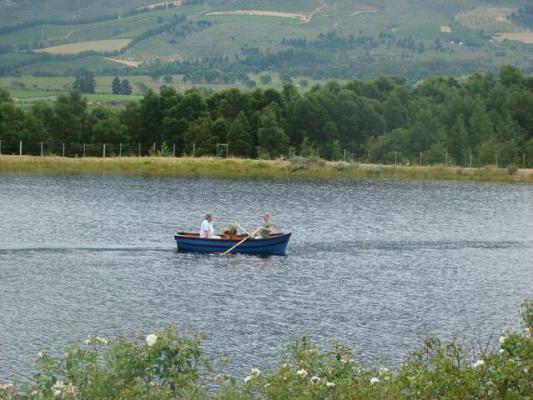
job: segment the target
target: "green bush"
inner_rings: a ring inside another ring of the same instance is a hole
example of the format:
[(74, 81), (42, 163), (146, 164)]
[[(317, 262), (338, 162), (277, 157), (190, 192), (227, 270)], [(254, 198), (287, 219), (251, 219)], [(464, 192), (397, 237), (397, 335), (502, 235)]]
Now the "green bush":
[(511, 164), (507, 166), (507, 171), (509, 175), (513, 175), (518, 171), (518, 167), (516, 165), (512, 164)]
[(272, 400), (353, 399), (533, 399), (533, 300), (527, 300), (523, 305), (521, 313), (525, 328), (523, 332), (508, 332), (502, 335), (492, 350), (473, 355), (472, 350), (455, 343), (445, 343), (435, 338), (427, 340), (420, 350), (411, 354), (393, 370), (385, 368), (365, 368), (352, 359), (352, 352), (348, 347), (334, 343), (329, 351), (322, 351), (305, 336), (292, 344), (279, 366), (270, 372), (253, 368), (243, 380), (221, 373), (214, 376), (207, 360), (201, 356), (199, 337), (178, 337), (173, 327), (134, 342), (123, 339), (109, 340), (94, 336), (70, 348), (62, 359), (54, 359), (43, 352), (36, 359), (37, 372), (32, 383), (19, 387), (9, 384), (0, 386), (0, 399), (168, 399)]

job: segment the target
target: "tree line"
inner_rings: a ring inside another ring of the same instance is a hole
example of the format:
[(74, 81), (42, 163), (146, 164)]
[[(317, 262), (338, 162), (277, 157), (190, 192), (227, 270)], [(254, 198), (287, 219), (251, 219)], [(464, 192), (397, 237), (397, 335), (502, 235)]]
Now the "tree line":
[(507, 161), (521, 165), (525, 158), (529, 164), (533, 161), (533, 79), (511, 65), (501, 69), (498, 76), (477, 73), (461, 80), (448, 77), (431, 77), (413, 86), (400, 77), (381, 77), (373, 81), (352, 81), (343, 85), (334, 81), (313, 87), (303, 95), (290, 83), (281, 90), (271, 88), (242, 92), (238, 89), (223, 90), (207, 96), (195, 88), (180, 94), (169, 86), (161, 86), (159, 93), (149, 90), (140, 101), (130, 103), (122, 111), (101, 105), (89, 106), (86, 99), (77, 91), (61, 96), (52, 104), (39, 102), (26, 109), (17, 106), (5, 90), (0, 96), (0, 136), (5, 148), (20, 141), (58, 143), (155, 143), (157, 147), (175, 145), (178, 154), (191, 154), (194, 148), (195, 155), (214, 155), (219, 143), (228, 143), (230, 155), (245, 157), (277, 157), (297, 154), (338, 160), (347, 153), (355, 159), (368, 159), (375, 162), (413, 162), (422, 158), (425, 162), (445, 162), (466, 165), (471, 158), (490, 160), (505, 153)]

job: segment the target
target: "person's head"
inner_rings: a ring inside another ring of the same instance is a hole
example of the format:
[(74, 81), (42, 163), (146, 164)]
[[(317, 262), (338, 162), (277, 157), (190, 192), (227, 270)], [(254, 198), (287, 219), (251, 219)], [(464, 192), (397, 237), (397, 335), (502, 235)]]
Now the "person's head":
[(213, 222), (212, 221), (214, 218), (212, 214), (208, 213), (205, 215), (205, 219), (209, 222)]
[(268, 222), (270, 218), (270, 214), (268, 212), (264, 212), (262, 216), (262, 219), (266, 222)]

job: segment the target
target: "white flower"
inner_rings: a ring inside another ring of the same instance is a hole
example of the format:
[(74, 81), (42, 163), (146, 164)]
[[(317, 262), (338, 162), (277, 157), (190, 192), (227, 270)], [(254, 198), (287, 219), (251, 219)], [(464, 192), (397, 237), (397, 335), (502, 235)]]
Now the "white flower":
[(320, 384), (321, 380), (318, 376), (313, 376), (312, 378), (311, 376), (310, 382), (313, 384)]
[(301, 369), (297, 371), (297, 375), (301, 376), (299, 377), (305, 377), (303, 378), (307, 377), (308, 374), (306, 370), (305, 369)]
[(96, 341), (100, 343), (101, 344), (106, 345), (108, 344), (108, 340), (102, 337), (96, 337)]
[(247, 383), (252, 380), (252, 376), (248, 376), (244, 378), (244, 383)]
[(0, 390), (4, 390), (6, 391), (10, 390), (14, 387), (13, 384), (0, 384)]
[(335, 383), (333, 382), (326, 382), (326, 386), (329, 387), (335, 387)]
[(374, 377), (370, 379), (370, 382), (373, 386), (373, 384), (381, 382), (379, 381), (381, 380), (377, 377)]
[(104, 338), (96, 336), (88, 336), (88, 338), (83, 342), (87, 345), (97, 345), (104, 344), (104, 345), (108, 344), (108, 341)]
[(252, 368), (251, 371), (251, 375), (255, 376), (259, 376), (261, 372), (258, 368)]
[(289, 364), (288, 363), (284, 363), (283, 365), (282, 363), (282, 368), (285, 369), (289, 367)]
[(484, 360), (477, 360), (476, 362), (472, 364), (472, 365), (473, 368), (477, 368), (482, 366), (486, 364), (485, 363)]
[(218, 382), (223, 381), (225, 379), (225, 375), (222, 373), (220, 373), (215, 376), (215, 381)]
[(500, 356), (501, 355), (505, 354), (505, 350), (504, 349), (500, 349), (499, 352)]
[(150, 334), (146, 336), (146, 341), (149, 347), (153, 346), (157, 341), (158, 337), (156, 334)]
[(270, 383), (266, 383), (264, 386), (265, 389), (269, 387), (270, 387)]
[(379, 369), (379, 375), (387, 375), (389, 373), (389, 369), (385, 367), (383, 367)]
[(342, 357), (342, 362), (345, 364), (349, 364), (351, 362), (350, 355), (348, 354), (344, 354)]
[(44, 357), (44, 353), (45, 352), (42, 351), (38, 352), (37, 357), (38, 358), (42, 358)]
[(507, 336), (503, 336), (503, 335), (499, 337), (499, 341), (500, 345), (503, 345), (505, 342), (507, 338), (505, 337)]
[(61, 395), (62, 391), (65, 387), (64, 383), (61, 381), (57, 381), (52, 387), (52, 389), (54, 397), (58, 397)]
[(409, 381), (413, 381), (417, 378), (414, 376), (409, 376), (408, 379)]

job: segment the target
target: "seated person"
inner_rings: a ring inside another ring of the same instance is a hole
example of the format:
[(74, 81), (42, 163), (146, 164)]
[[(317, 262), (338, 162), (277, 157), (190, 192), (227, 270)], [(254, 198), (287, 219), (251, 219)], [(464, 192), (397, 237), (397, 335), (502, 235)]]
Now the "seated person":
[(208, 213), (209, 214), (206, 214), (205, 218), (201, 225), (199, 237), (202, 238), (216, 239), (220, 239), (220, 237), (214, 234), (214, 230), (212, 222), (214, 218), (213, 215)]
[(263, 222), (261, 226), (261, 228), (257, 234), (257, 238), (263, 239), (268, 238), (268, 237), (273, 231), (272, 226), (270, 222), (270, 215), (268, 212), (264, 212), (262, 216)]

